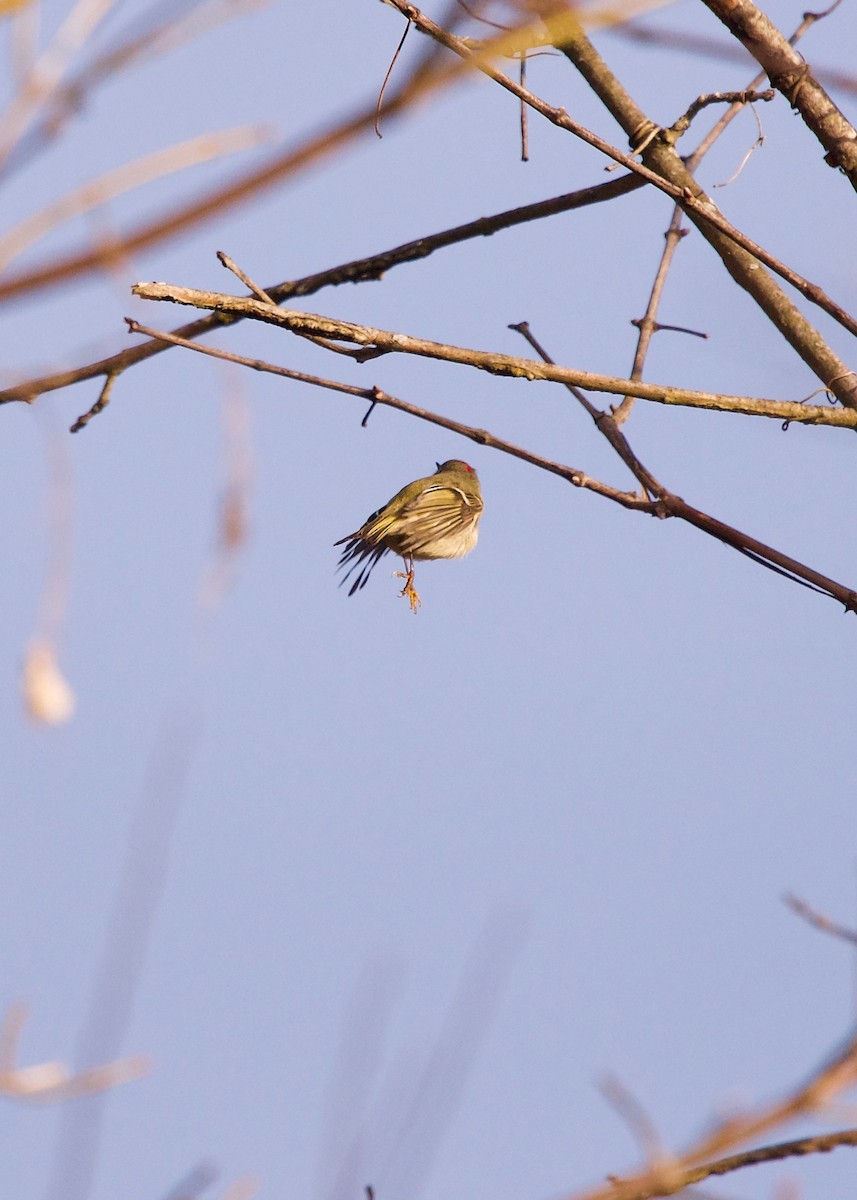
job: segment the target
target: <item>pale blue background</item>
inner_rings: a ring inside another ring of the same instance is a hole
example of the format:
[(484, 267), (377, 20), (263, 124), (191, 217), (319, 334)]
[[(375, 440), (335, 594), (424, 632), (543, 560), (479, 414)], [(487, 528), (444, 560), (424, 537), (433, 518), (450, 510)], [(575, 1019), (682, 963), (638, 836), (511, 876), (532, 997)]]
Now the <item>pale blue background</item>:
[[(776, 1095), (802, 1079), (847, 1030), (855, 1010), (848, 949), (801, 924), (780, 901), (792, 889), (835, 917), (854, 924), (856, 622), (833, 603), (778, 578), (686, 526), (638, 517), (513, 460), (387, 410), (360, 428), (364, 403), (172, 351), (120, 378), (109, 410), (73, 439), (63, 431), (98, 395), (95, 382), (3, 411), (1, 563), (3, 768), (2, 995), (31, 1005), (24, 1060), (153, 1056), (153, 1074), (106, 1097), (93, 1200), (161, 1198), (201, 1161), (220, 1172), (212, 1194), (250, 1173), (268, 1197), (356, 1198), (370, 1182), (379, 1200), (455, 1197), (531, 1200), (567, 1192), (634, 1164), (639, 1148), (597, 1086), (611, 1072), (637, 1095), (668, 1145), (680, 1147), (716, 1113)], [(222, 247), (263, 285), (321, 269), (490, 212), (603, 180), (601, 157), (533, 117), (528, 166), (519, 163), (517, 104), (483, 80), (470, 81), (245, 208), (139, 257), (120, 274), (3, 308), (4, 382), (125, 346), (124, 314), (169, 328), (188, 316), (130, 297), (137, 278), (240, 291), (213, 256)], [(10, 219), (116, 163), (200, 131), (265, 119), (285, 147), (375, 96), (402, 29), (398, 15), (372, 0), (273, 4), (99, 90), (62, 145), (18, 175), (4, 202)], [(468, 243), (371, 283), (313, 295), (309, 310), (461, 344), (526, 354), (507, 323), (527, 319), (558, 362), (626, 374), (671, 209), (665, 197), (646, 193)], [(640, 404), (626, 430), (642, 460), (684, 498), (848, 584), (857, 585), (853, 512), (853, 435)], [(240, 326), (216, 344), (351, 382), (377, 385), (625, 487), (625, 471), (565, 391), (392, 355), (360, 367), (271, 329)], [(762, 109), (766, 145), (718, 200), (729, 218), (854, 310), (854, 193), (782, 100)], [(646, 365), (649, 380), (799, 400), (817, 385), (693, 233), (677, 253), (660, 319), (708, 331), (709, 341), (662, 333)], [(336, 589), (334, 543), (406, 482), (459, 455), (479, 470), (487, 505), (479, 547), (466, 561), (420, 566), (421, 613), (411, 618), (384, 563), (358, 598)], [(21, 714), (16, 682), (46, 566), (47, 445), (67, 452), (74, 475), (74, 571), (62, 663), (78, 695), (78, 717), (64, 729), (33, 728)], [(57, 1110), (4, 1105), (0, 1131), (0, 1189), (7, 1196), (78, 1200), (98, 1103)], [(247, 398), (254, 454), (249, 537), (215, 614), (201, 611), (197, 593), (211, 558), (224, 473), (223, 397), (231, 388)], [(702, 91), (745, 86), (753, 68), (667, 54), (601, 34), (597, 45), (650, 116), (669, 124)], [(853, 1196), (854, 1152), (757, 1169), (716, 1185), (717, 1195), (767, 1197), (785, 1179), (826, 1200)], [(530, 87), (621, 146), (621, 136), (563, 59), (539, 58), (530, 65)], [(234, 160), (155, 185), (110, 207), (119, 228), (239, 168)], [(124, 953), (93, 1041), (82, 1034), (123, 878), (134, 918), (116, 935)], [(852, 69), (857, 19), (847, 4), (802, 43), (810, 62)], [(758, 131), (744, 114), (705, 163), (706, 186), (730, 176)], [(657, 24), (721, 36), (703, 5), (686, 0), (659, 13)], [(105, 45), (141, 7), (125, 2), (103, 29)], [(31, 254), (77, 244), (90, 227), (82, 222)], [(778, 0), (768, 11), (788, 31), (802, 6)], [(853, 339), (812, 315), (853, 364)], [(399, 72), (423, 49), (412, 34)], [(66, 10), (46, 3), (48, 27)]]

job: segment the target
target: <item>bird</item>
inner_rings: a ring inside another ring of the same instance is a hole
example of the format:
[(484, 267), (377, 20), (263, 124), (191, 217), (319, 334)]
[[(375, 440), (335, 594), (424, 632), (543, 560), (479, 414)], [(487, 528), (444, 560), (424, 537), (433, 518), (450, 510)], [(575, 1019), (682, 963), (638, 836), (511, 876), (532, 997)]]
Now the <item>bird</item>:
[(344, 584), (356, 569), (357, 574), (349, 590), (349, 597), (364, 587), (374, 566), (389, 551), (402, 556), (405, 570), (394, 574), (406, 582), (399, 596), (407, 597), (412, 612), (416, 613), (422, 602), (413, 585), (415, 561), (463, 557), (476, 546), (483, 503), (479, 480), (474, 468), (462, 460), (453, 459), (437, 465), (434, 475), (416, 480), (403, 488), (386, 504), (371, 515), (359, 529), (336, 542), (335, 546), (345, 545), (337, 569), (347, 568), (339, 585)]

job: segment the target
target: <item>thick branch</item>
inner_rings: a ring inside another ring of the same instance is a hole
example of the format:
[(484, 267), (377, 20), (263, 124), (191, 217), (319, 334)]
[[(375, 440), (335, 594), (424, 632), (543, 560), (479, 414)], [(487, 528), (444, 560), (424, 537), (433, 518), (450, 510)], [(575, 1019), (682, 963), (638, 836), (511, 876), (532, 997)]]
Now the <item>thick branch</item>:
[(826, 151), (823, 161), (847, 175), (853, 187), (857, 190), (857, 132), (814, 76), (808, 64), (763, 12), (748, 0), (702, 0), (705, 4), (757, 61), (767, 74), (771, 83), (800, 115)]
[[(767, 259), (755, 249), (750, 251), (710, 218), (718, 210), (713, 201), (699, 186), (668, 139), (656, 137), (644, 151), (643, 160), (660, 176), (686, 192), (686, 198), (682, 205), (690, 219), (716, 252), (734, 281), (751, 295), (777, 329), (826, 387), (831, 387), (840, 402), (849, 407), (857, 407), (857, 375), (847, 367), (760, 264)], [(653, 124), (636, 104), (606, 64), (580, 27), (558, 47), (576, 67), (635, 144), (643, 131), (653, 128)]]

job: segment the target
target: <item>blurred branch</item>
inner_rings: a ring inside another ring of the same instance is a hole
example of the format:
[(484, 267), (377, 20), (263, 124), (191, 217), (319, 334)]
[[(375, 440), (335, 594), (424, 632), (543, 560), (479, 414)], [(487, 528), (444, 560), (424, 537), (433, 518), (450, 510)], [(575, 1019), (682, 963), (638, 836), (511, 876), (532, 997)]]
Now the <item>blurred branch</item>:
[(60, 1062), (47, 1062), (27, 1067), (19, 1067), (17, 1063), (20, 1040), (28, 1014), (24, 1005), (13, 1005), (7, 1011), (0, 1025), (0, 1094), (12, 1099), (44, 1103), (58, 1102), (103, 1090), (142, 1077), (150, 1072), (149, 1060), (140, 1056), (116, 1061), (99, 1067), (73, 1074)]
[(271, 0), (194, 0), (190, 12), (176, 13), (178, 6), (174, 1), (165, 7), (165, 15), (151, 24), (151, 14), (146, 14), (150, 24), (141, 31), (133, 29), (120, 37), (118, 44), (91, 60), (77, 75), (56, 87), (46, 104), (39, 120), (22, 136), (8, 156), (0, 175), (17, 169), (50, 144), (70, 119), (80, 112), (89, 96), (105, 81), (158, 55), (164, 55), (222, 23), (269, 4)]
[[(746, 53), (732, 43), (713, 38), (676, 30), (672, 27), (661, 29), (633, 22), (610, 27), (610, 32), (614, 35), (640, 44), (661, 47), (742, 64), (746, 64)], [(857, 76), (833, 68), (817, 67), (814, 72), (817, 79), (829, 86), (857, 95)], [(805, 17), (811, 23), (827, 14), (806, 13)]]
[[(386, 0), (420, 29), (475, 66), (505, 89), (522, 98), (543, 116), (642, 176), (679, 203), (721, 259), (731, 277), (753, 297), (778, 330), (823, 383), (847, 407), (857, 407), (857, 375), (842, 362), (771, 277), (759, 267), (762, 262), (856, 335), (857, 321), (814, 284), (800, 276), (730, 224), (696, 182), (669, 141), (661, 137), (659, 128), (645, 116), (601, 59), (570, 12), (552, 44), (570, 59), (628, 135), (632, 146), (637, 146), (655, 131), (644, 152), (645, 166), (619, 151), (571, 119), (565, 111), (546, 104), (489, 64), (484, 56), (474, 56), (468, 43), (443, 29), (406, 0)], [(551, 11), (555, 6), (547, 1), (531, 0), (531, 7)]]
[(649, 1200), (650, 1197), (672, 1195), (698, 1184), (710, 1178), (725, 1175), (750, 1166), (818, 1153), (826, 1153), (843, 1146), (857, 1147), (857, 1129), (849, 1129), (830, 1134), (816, 1136), (755, 1148), (696, 1167), (683, 1168), (677, 1165), (661, 1165), (662, 1179), (660, 1185), (646, 1184), (635, 1191), (625, 1191), (625, 1184), (617, 1184), (617, 1191), (609, 1193), (609, 1200)]
[(460, 347), (304, 312), (267, 305), (252, 297), (237, 297), (157, 282), (140, 282), (131, 291), (145, 300), (165, 301), (214, 310), (223, 317), (241, 316), (275, 325), (302, 336), (330, 338), (370, 348), (373, 352), (414, 354), (473, 367), (496, 375), (574, 384), (579, 387), (620, 395), (629, 394), (659, 403), (771, 417), (782, 420), (857, 428), (857, 411), (806, 405), (799, 403), (694, 391), (597, 374), (490, 351)]
[(786, 903), (795, 913), (817, 929), (847, 942), (853, 946), (857, 946), (857, 930), (849, 928), (838, 923), (813, 908), (794, 894), (787, 894), (784, 898)]
[(0, 168), (23, 135), (41, 107), (49, 100), (59, 87), (63, 77), (75, 55), (111, 9), (116, 0), (78, 0), (64, 21), (49, 46), (34, 64), (29, 74), (23, 81), (16, 95), (0, 118)]
[(781, 92), (827, 152), (824, 161), (848, 176), (853, 188), (857, 191), (857, 131), (835, 104), (815, 77), (807, 61), (796, 52), (778, 29), (750, 0), (703, 0), (706, 6), (758, 62), (776, 89)]
[(168, 175), (216, 158), (255, 146), (270, 138), (270, 130), (263, 126), (247, 126), (242, 128), (208, 133), (157, 151), (116, 168), (70, 192), (0, 236), (0, 271), (27, 248), (59, 225), (111, 200), (124, 193)]
[[(122, 236), (99, 240), (80, 251), (54, 258), (41, 266), (8, 278), (0, 284), (0, 303), (100, 269), (119, 255), (132, 255), (147, 247), (169, 240), (247, 200), (345, 146), (360, 135), (374, 129), (378, 117), (388, 120), (406, 110), (416, 101), (448, 85), (471, 70), (471, 62), (463, 61), (412, 73), (395, 93), (387, 98), (379, 110), (375, 99), (350, 116), (336, 121), (319, 134), (220, 185), (180, 206), (172, 205), (170, 209)], [(485, 52), (522, 49), (542, 39), (542, 22), (534, 22), (488, 43)]]
[(703, 1135), (684, 1153), (677, 1157), (663, 1156), (632, 1177), (620, 1179), (612, 1176), (608, 1184), (576, 1194), (573, 1200), (648, 1200), (652, 1197), (670, 1195), (712, 1176), (724, 1174), (751, 1165), (797, 1155), (826, 1152), (838, 1146), (857, 1145), (857, 1131), (851, 1130), (770, 1146), (751, 1149), (727, 1158), (720, 1157), (724, 1151), (764, 1135), (789, 1121), (821, 1111), (857, 1082), (857, 1040), (851, 1038), (829, 1061), (815, 1072), (809, 1081), (781, 1100), (753, 1112), (741, 1115), (718, 1124), (711, 1132)]

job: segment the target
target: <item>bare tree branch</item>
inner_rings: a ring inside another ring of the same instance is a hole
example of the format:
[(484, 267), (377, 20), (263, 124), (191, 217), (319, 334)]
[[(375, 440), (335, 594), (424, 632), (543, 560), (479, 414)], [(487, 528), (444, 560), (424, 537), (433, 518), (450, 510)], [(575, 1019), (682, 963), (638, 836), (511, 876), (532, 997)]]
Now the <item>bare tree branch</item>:
[(848, 175), (853, 188), (857, 189), (857, 132), (817, 80), (805, 59), (793, 49), (789, 42), (767, 17), (749, 0), (702, 0), (706, 5), (755, 59), (767, 74), (773, 86), (784, 95), (793, 109), (797, 111), (826, 151), (824, 162)]
[[(857, 321), (813, 284), (802, 278), (730, 224), (696, 182), (669, 141), (656, 136), (646, 145), (643, 166), (571, 119), (565, 111), (546, 104), (490, 65), (484, 55), (474, 55), (468, 43), (443, 29), (406, 0), (386, 0), (422, 30), (465, 59), (513, 94), (522, 97), (544, 117), (641, 175), (681, 204), (695, 225), (719, 255), (730, 275), (753, 297), (779, 331), (822, 381), (845, 406), (857, 407), (857, 374), (844, 364), (759, 263), (765, 264), (856, 335)], [(575, 64), (591, 87), (627, 133), (633, 147), (639, 146), (649, 132), (659, 130), (643, 113), (613, 75), (584, 34), (583, 27), (568, 12), (551, 42)], [(547, 20), (556, 6), (548, 1), (532, 0), (531, 7), (544, 11)]]
[(252, 297), (237, 297), (157, 282), (140, 282), (131, 289), (133, 293), (147, 300), (166, 301), (214, 310), (225, 316), (242, 316), (278, 326), (302, 336), (340, 340), (369, 348), (375, 358), (377, 351), (413, 354), (461, 364), (502, 376), (557, 382), (622, 396), (628, 394), (661, 403), (764, 416), (790, 421), (857, 428), (857, 411), (806, 405), (800, 403), (702, 392), (602, 375), (490, 351), (461, 347), (314, 314), (268, 305)]

